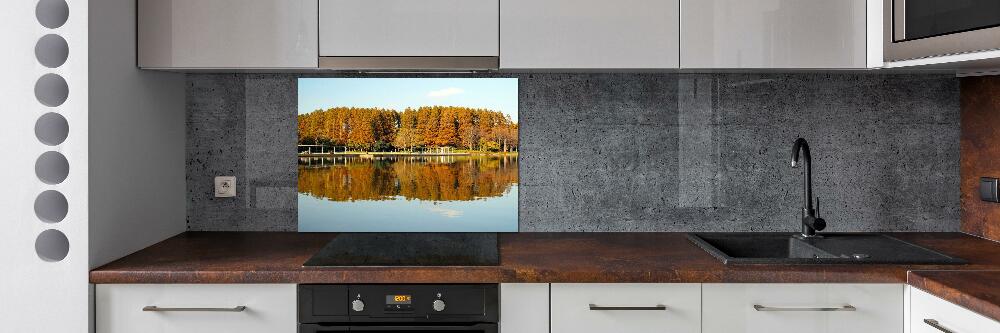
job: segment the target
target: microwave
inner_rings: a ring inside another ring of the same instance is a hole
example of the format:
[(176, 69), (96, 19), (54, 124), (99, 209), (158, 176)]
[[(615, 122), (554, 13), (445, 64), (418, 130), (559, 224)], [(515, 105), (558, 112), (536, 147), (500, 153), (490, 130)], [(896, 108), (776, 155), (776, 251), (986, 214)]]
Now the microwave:
[(900, 61), (1000, 49), (1000, 0), (884, 0), (884, 57), (886, 61)]

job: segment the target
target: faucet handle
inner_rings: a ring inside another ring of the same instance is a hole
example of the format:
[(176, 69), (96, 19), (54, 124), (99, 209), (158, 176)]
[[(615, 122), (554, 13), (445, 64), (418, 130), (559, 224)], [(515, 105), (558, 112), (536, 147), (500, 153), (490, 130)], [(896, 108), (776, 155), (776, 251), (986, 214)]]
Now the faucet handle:
[(816, 217), (810, 221), (812, 225), (810, 225), (813, 229), (817, 231), (821, 231), (825, 229), (827, 225), (825, 219), (818, 217)]
[(818, 194), (815, 198), (815, 214), (818, 219), (820, 216), (820, 200)]

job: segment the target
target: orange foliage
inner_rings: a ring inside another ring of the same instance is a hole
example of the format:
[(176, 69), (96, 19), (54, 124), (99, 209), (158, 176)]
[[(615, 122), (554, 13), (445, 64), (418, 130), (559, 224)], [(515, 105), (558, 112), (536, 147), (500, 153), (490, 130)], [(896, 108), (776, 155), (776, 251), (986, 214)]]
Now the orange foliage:
[(491, 110), (449, 106), (427, 106), (414, 109), (407, 109), (402, 112), (387, 109), (339, 107), (316, 111), (298, 116), (299, 144), (325, 144), (337, 146), (346, 146), (350, 149), (369, 151), (380, 150), (411, 150), (417, 147), (453, 147), (461, 149), (484, 151), (488, 150), (509, 151), (516, 151), (518, 143), (518, 125), (503, 113)]
[(300, 159), (298, 192), (333, 201), (382, 200), (393, 200), (399, 198), (436, 201), (469, 201), (481, 198), (502, 196), (511, 186), (518, 183), (518, 171), (517, 158), (510, 156), (438, 156), (434, 157), (381, 157), (375, 158), (345, 157)]

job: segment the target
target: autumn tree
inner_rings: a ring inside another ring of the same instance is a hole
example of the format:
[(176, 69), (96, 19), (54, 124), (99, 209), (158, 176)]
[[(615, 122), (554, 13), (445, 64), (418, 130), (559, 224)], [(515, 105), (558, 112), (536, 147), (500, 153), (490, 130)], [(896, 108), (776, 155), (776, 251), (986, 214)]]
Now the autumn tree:
[(478, 141), (478, 128), (475, 126), (476, 122), (475, 114), (472, 109), (465, 108), (461, 108), (456, 111), (457, 133), (457, 144), (461, 147), (467, 149), (475, 149)]
[(389, 109), (369, 108), (339, 107), (316, 111), (298, 116), (299, 144), (322, 144), (340, 146), (346, 146), (351, 149), (368, 151), (409, 150), (420, 147), (440, 147), (447, 146), (469, 150), (503, 152), (516, 151), (518, 143), (517, 137), (518, 125), (502, 113), (491, 110), (449, 106), (425, 106), (414, 109), (408, 108), (401, 112)]
[(420, 141), (420, 139), (417, 133), (418, 130), (414, 128), (400, 128), (396, 134), (395, 138), (393, 142), (393, 146), (400, 149), (404, 149), (408, 151), (412, 151), (414, 147), (416, 147)]
[(417, 127), (423, 135), (423, 146), (436, 146), (437, 133), (439, 121), (440, 111), (439, 107), (422, 107), (417, 109)]
[(436, 146), (457, 146), (457, 120), (455, 116), (455, 110), (452, 108), (443, 108), (440, 112), (438, 129), (435, 142)]

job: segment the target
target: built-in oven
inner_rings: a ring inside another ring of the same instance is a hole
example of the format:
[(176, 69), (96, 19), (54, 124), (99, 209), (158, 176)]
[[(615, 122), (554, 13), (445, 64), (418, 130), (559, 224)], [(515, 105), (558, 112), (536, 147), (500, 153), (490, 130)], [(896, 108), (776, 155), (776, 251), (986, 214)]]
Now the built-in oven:
[(990, 50), (1000, 49), (1000, 0), (884, 0), (884, 53), (886, 61), (898, 61)]
[(380, 333), (407, 332), (490, 333), (498, 333), (499, 299), (497, 284), (451, 284), (447, 285), (431, 284), (384, 285), (374, 284), (304, 284), (298, 286), (298, 305), (299, 333), (338, 332), (357, 332)]

